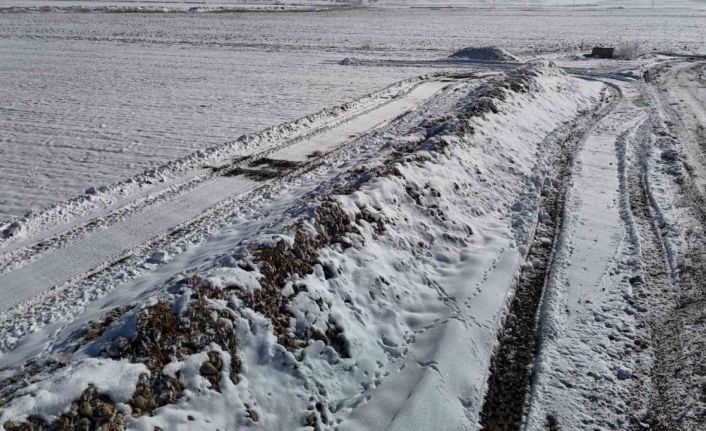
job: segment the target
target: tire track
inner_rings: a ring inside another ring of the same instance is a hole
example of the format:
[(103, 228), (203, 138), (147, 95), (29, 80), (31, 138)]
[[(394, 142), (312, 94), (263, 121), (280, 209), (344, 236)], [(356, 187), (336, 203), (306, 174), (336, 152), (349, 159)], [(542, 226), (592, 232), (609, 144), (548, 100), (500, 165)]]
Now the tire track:
[(491, 361), (487, 392), (480, 416), (483, 429), (493, 431), (520, 430), (526, 413), (533, 363), (537, 348), (538, 310), (543, 296), (546, 281), (551, 272), (555, 243), (561, 230), (565, 199), (569, 184), (576, 150), (595, 125), (613, 110), (620, 99), (619, 93), (610, 87), (613, 93), (611, 99), (576, 127), (561, 145), (559, 154), (553, 165), (554, 178), (545, 180), (541, 193), (539, 212), (548, 216), (539, 218), (526, 259), (530, 264), (524, 266), (519, 275), (514, 296), (510, 304), (505, 323), (499, 335), (499, 344)]
[[(384, 99), (361, 110), (333, 119), (322, 125), (248, 154), (230, 159), (222, 167), (195, 166), (184, 174), (185, 178), (169, 188), (128, 203), (106, 214), (100, 214), (86, 222), (50, 237), (41, 239), (28, 246), (6, 252), (0, 256), (0, 274), (8, 272), (35, 259), (48, 251), (64, 247), (74, 241), (99, 229), (109, 228), (131, 216), (177, 199), (182, 196), (198, 190), (217, 180), (235, 167), (243, 169), (243, 173), (247, 173), (247, 168), (250, 163), (262, 159), (276, 151), (297, 146), (299, 144), (359, 118), (371, 112), (385, 107), (415, 90), (421, 85), (435, 81), (430, 79), (422, 81), (393, 97)], [(298, 165), (310, 165), (324, 160), (327, 154), (320, 154)], [(429, 99), (415, 108), (421, 109), (432, 99)], [(399, 117), (389, 121), (383, 121), (374, 128), (398, 119)], [(282, 172), (274, 172), (270, 178), (280, 176)]]
[[(180, 180), (167, 188), (150, 192), (145, 196), (139, 194), (136, 198), (106, 213), (100, 211), (85, 221), (50, 236), (33, 239), (30, 244), (17, 247), (11, 243), (7, 245), (0, 242), (0, 249), (5, 248), (0, 255), (0, 273), (24, 263), (47, 251), (64, 246), (73, 240), (101, 228), (105, 228), (129, 216), (152, 207), (175, 199), (209, 182), (217, 179), (220, 175), (217, 170), (211, 171), (211, 167), (198, 161), (185, 168), (179, 168)], [(336, 116), (323, 123), (299, 132), (291, 133), (286, 129), (295, 129), (301, 119), (277, 127), (266, 129), (265, 132), (278, 127), (285, 129), (285, 137), (274, 141), (252, 151), (245, 151), (244, 155), (226, 157), (221, 163), (245, 163), (265, 156), (271, 152), (293, 146), (313, 137), (324, 133), (391, 103), (415, 90), (419, 86), (435, 78), (427, 78), (407, 87), (391, 95), (387, 93), (392, 86), (366, 96), (362, 99), (370, 99), (376, 94), (384, 95), (369, 104), (351, 109), (344, 109), (344, 114)], [(263, 132), (259, 132), (237, 139), (245, 142), (257, 137)], [(308, 117), (314, 118), (323, 115), (325, 110)], [(442, 74), (435, 79), (444, 79)], [(0, 232), (0, 241), (4, 240), (1, 236), (4, 232)], [(156, 177), (149, 180), (156, 182)], [(465, 77), (471, 77), (468, 73)]]
[[(644, 349), (651, 347), (654, 354), (649, 364), (643, 364), (643, 374), (646, 367), (647, 380), (639, 382), (649, 394), (645, 399), (643, 391), (635, 391), (632, 410), (636, 412), (643, 411), (648, 414), (641, 417), (634, 416), (631, 420), (633, 429), (639, 430), (644, 429), (644, 424), (649, 424), (649, 429), (664, 430), (672, 430), (679, 429), (674, 419), (668, 412), (677, 410), (681, 399), (668, 382), (674, 376), (665, 371), (672, 367), (669, 363), (671, 359), (681, 364), (681, 331), (678, 323), (674, 316), (668, 316), (654, 311), (646, 314), (638, 329), (640, 336), (637, 342), (639, 348)], [(642, 264), (642, 276), (630, 280), (642, 309), (646, 310), (672, 296), (674, 288), (670, 275), (671, 273), (659, 229), (654, 221), (647, 185), (645, 166), (641, 168), (634, 165), (628, 165), (626, 176), (629, 210), (637, 233), (639, 258)]]
[[(639, 316), (639, 346), (642, 350), (641, 378), (634, 384), (632, 405), (631, 430), (677, 430), (690, 431), (703, 430), (706, 423), (706, 340), (702, 337), (706, 327), (706, 290), (702, 281), (706, 278), (706, 252), (704, 248), (703, 233), (706, 228), (704, 213), (704, 197), (697, 184), (699, 175), (689, 165), (689, 161), (703, 157), (701, 150), (687, 130), (686, 123), (676, 112), (669, 101), (672, 96), (664, 86), (678, 81), (682, 69), (678, 69), (673, 79), (657, 79), (658, 73), (663, 73), (672, 67), (659, 67), (646, 72), (647, 94), (652, 100), (654, 111), (650, 122), (645, 124), (633, 143), (633, 151), (638, 156), (627, 173), (631, 211), (639, 238), (640, 257), (643, 263), (642, 277), (636, 279), (634, 285), (641, 308), (646, 311)], [(666, 223), (660, 215), (660, 202), (653, 197), (652, 176), (665, 176), (664, 181), (673, 184), (674, 198), (672, 211), (680, 211), (674, 223)], [(649, 155), (655, 150), (679, 150), (682, 160), (676, 159), (663, 171)], [(667, 248), (671, 230), (677, 230), (683, 237), (684, 243), (673, 253)]]

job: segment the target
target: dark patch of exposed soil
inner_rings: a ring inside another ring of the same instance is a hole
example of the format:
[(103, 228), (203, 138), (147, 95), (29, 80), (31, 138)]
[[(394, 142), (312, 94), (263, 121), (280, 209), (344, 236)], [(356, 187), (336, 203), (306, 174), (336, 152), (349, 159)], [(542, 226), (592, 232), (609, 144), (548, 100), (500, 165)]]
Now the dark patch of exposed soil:
[(266, 158), (268, 157), (263, 157), (257, 159), (250, 163), (250, 167), (255, 167), (264, 165), (281, 170), (289, 170), (294, 169), (300, 166), (301, 164), (300, 162), (285, 160)]
[(251, 169), (239, 167), (232, 167), (232, 168), (222, 171), (220, 175), (227, 176), (239, 176), (241, 175), (254, 180), (259, 181), (264, 181), (280, 177), (283, 174), (280, 172), (267, 170), (255, 169)]
[[(535, 235), (537, 239), (532, 243), (527, 259), (532, 265), (526, 266), (522, 269), (502, 332), (499, 338), (499, 346), (492, 359), (485, 402), (481, 414), (481, 423), (484, 429), (491, 431), (504, 431), (519, 430), (524, 416), (525, 399), (531, 376), (531, 365), (536, 351), (535, 336), (537, 325), (537, 312), (542, 296), (546, 277), (549, 270), (555, 236), (558, 232), (563, 204), (563, 192), (546, 185), (542, 192), (541, 207), (549, 216), (538, 224)], [(541, 241), (540, 238), (547, 238), (551, 241)]]
[(555, 415), (551, 414), (550, 414), (546, 416), (545, 422), (545, 426), (547, 430), (548, 431), (561, 431), (561, 428), (559, 424), (558, 420)]
[(208, 358), (202, 365), (200, 369), (200, 374), (206, 378), (211, 384), (211, 386), (215, 391), (220, 392), (220, 375), (223, 365), (219, 352), (215, 351), (210, 351), (212, 352), (208, 352)]
[(83, 339), (87, 341), (93, 341), (99, 338), (113, 323), (130, 310), (134, 306), (119, 306), (106, 313), (103, 319), (99, 321), (92, 321), (88, 323), (83, 333)]
[(224, 176), (236, 176), (241, 175), (259, 181), (264, 181), (284, 176), (302, 165), (302, 163), (294, 161), (273, 159), (262, 157), (250, 162), (247, 166), (240, 160), (228, 166), (215, 169), (213, 171)]
[[(103, 355), (115, 359), (126, 359), (133, 363), (144, 363), (150, 371), (150, 375), (141, 375), (131, 399), (126, 403), (131, 406), (133, 417), (149, 414), (157, 408), (177, 401), (183, 393), (183, 385), (178, 376), (162, 374), (163, 367), (175, 359), (201, 352), (213, 342), (232, 355), (230, 379), (237, 384), (237, 375), (240, 365), (236, 350), (237, 342), (232, 328), (233, 316), (226, 312), (217, 310), (209, 306), (209, 301), (224, 296), (223, 291), (210, 289), (208, 284), (197, 278), (190, 278), (183, 283), (190, 288), (190, 299), (185, 311), (180, 314), (174, 313), (172, 301), (162, 300), (140, 311), (137, 320), (134, 338), (117, 337), (103, 345)], [(114, 411), (112, 416), (95, 416), (96, 412), (114, 410), (114, 404), (107, 396), (99, 394), (90, 387), (72, 404), (79, 407), (62, 416), (49, 425), (37, 418), (29, 418), (26, 422), (5, 424), (5, 428), (11, 430), (91, 430), (96, 429), (117, 430), (122, 429), (122, 413)], [(208, 365), (204, 365), (201, 370), (206, 378), (210, 381), (214, 390), (220, 390), (220, 371), (223, 366), (218, 352), (209, 352)], [(94, 339), (119, 316), (111, 312), (104, 322), (92, 326), (87, 333)], [(92, 409), (87, 410), (82, 407), (92, 405)], [(214, 375), (212, 368), (219, 372)]]

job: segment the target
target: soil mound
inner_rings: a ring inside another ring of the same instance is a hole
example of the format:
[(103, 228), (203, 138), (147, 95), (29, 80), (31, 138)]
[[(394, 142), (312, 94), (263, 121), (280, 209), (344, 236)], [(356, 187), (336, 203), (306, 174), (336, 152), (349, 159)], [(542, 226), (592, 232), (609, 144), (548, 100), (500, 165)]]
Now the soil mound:
[(451, 58), (458, 59), (480, 60), (485, 61), (516, 61), (519, 59), (502, 48), (494, 47), (468, 47), (457, 51), (450, 55)]

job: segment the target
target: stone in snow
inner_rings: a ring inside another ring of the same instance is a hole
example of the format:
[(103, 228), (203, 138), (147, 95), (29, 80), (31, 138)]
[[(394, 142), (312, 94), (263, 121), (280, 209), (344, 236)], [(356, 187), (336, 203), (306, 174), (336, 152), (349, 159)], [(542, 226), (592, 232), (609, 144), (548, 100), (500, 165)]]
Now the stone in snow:
[(617, 372), (617, 378), (620, 380), (625, 380), (630, 379), (632, 375), (631, 370), (630, 370), (626, 368), (620, 368)]
[(148, 263), (157, 264), (161, 264), (166, 263), (170, 260), (170, 256), (168, 252), (164, 250), (160, 250), (155, 252), (151, 255), (147, 261)]

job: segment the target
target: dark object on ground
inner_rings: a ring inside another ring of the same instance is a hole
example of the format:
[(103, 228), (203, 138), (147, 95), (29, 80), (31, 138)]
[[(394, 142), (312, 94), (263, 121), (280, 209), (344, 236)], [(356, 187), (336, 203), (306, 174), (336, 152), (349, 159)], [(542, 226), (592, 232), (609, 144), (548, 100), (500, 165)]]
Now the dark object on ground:
[(585, 57), (590, 58), (605, 58), (610, 59), (614, 58), (615, 47), (593, 47), (591, 54), (586, 54)]

